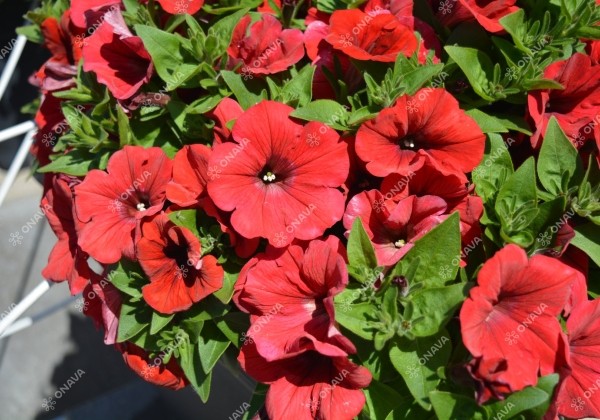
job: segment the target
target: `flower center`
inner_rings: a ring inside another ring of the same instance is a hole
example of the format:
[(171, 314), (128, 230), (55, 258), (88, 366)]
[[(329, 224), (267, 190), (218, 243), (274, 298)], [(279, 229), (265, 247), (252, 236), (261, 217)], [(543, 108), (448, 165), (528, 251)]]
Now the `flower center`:
[(138, 211), (145, 211), (146, 209), (146, 204), (142, 202), (141, 202), (137, 204), (136, 207)]
[(401, 239), (399, 240), (397, 240), (394, 244), (395, 247), (397, 248), (401, 248), (406, 244), (405, 240)]
[(263, 182), (267, 183), (271, 183), (275, 181), (276, 181), (277, 178), (275, 174), (269, 169), (265, 168), (261, 174), (262, 175), (259, 175), (263, 181)]
[(402, 147), (403, 149), (407, 149), (414, 150), (415, 148), (415, 142), (414, 138), (410, 137), (406, 137), (401, 141)]

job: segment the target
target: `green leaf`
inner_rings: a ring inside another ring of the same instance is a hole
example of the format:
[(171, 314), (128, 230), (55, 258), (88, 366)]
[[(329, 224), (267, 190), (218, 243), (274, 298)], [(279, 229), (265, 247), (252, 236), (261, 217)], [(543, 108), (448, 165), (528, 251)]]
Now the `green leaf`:
[(247, 314), (240, 312), (231, 312), (222, 317), (213, 319), (219, 329), (235, 346), (239, 348), (241, 339), (242, 333), (247, 331), (250, 325), (249, 321), (249, 317)]
[(512, 418), (525, 411), (533, 409), (537, 407), (547, 407), (551, 400), (552, 396), (552, 392), (554, 387), (558, 381), (558, 374), (555, 374), (540, 378), (541, 386), (547, 389), (543, 389), (536, 387), (528, 387), (510, 395), (504, 400), (484, 406), (492, 415), (496, 417), (502, 414), (502, 418)]
[[(371, 269), (377, 267), (377, 260), (373, 246), (362, 224), (362, 220), (360, 218), (356, 218), (353, 223), (348, 239), (347, 251), (349, 263), (350, 266), (356, 269), (366, 268)], [(357, 278), (357, 280), (365, 280), (361, 278)]]
[(163, 88), (168, 91), (172, 91), (182, 84), (199, 70), (198, 63), (191, 59), (189, 53), (185, 49), (191, 50), (191, 45), (190, 41), (176, 34), (171, 34), (157, 28), (138, 24), (135, 28), (136, 33), (142, 40), (145, 47), (152, 58), (152, 61), (157, 73), (166, 84)]
[[(435, 65), (421, 66), (411, 71), (404, 74), (404, 82), (406, 86), (406, 94), (413, 95), (429, 80), (441, 72), (444, 67), (444, 64), (433, 64)], [(435, 83), (439, 88), (440, 83)], [(442, 73), (442, 77), (446, 73)], [(442, 79), (442, 82), (445, 77), (445, 75)]]
[(174, 318), (174, 314), (167, 315), (163, 314), (153, 311), (152, 316), (150, 328), (150, 334), (153, 335), (157, 333), (165, 327)]
[(362, 338), (369, 340), (373, 340), (373, 333), (367, 322), (375, 318), (374, 311), (375, 308), (368, 302), (352, 303), (361, 293), (361, 289), (346, 289), (342, 292), (334, 297), (335, 311), (335, 318), (337, 322), (345, 328)]
[(472, 172), (472, 176), (476, 191), (485, 203), (493, 203), (500, 188), (514, 171), (511, 158), (506, 146), (501, 135), (489, 133), (487, 137), (485, 149), (484, 157), (480, 165)]
[(402, 261), (408, 268), (418, 257), (423, 263), (419, 264), (414, 277), (426, 287), (434, 287), (443, 286), (447, 280), (455, 278), (458, 271), (460, 260), (460, 252), (461, 242), (459, 222), (459, 216), (456, 211), (444, 221), (429, 232), (423, 237), (416, 241), (414, 247), (403, 257)]
[(121, 106), (117, 106), (117, 119), (119, 139), (120, 143), (120, 147), (131, 144), (131, 130), (129, 124), (129, 119), (125, 113), (122, 109)]
[(412, 324), (411, 332), (416, 336), (421, 337), (427, 337), (438, 333), (447, 323), (468, 294), (468, 291), (471, 285), (466, 283), (460, 283), (445, 287), (425, 289), (418, 292), (413, 295), (411, 293), (409, 304), (413, 307), (408, 310), (412, 312), (412, 320), (415, 320)]
[(548, 192), (554, 195), (566, 194), (570, 186), (579, 185), (583, 175), (582, 168), (582, 164), (577, 151), (573, 145), (568, 139), (560, 127), (555, 117), (551, 117), (542, 143), (537, 166), (539, 178), (541, 183)]
[(199, 352), (202, 369), (207, 373), (212, 370), (219, 359), (227, 349), (231, 343), (220, 331), (214, 323), (210, 322), (206, 322), (197, 343)]
[(522, 86), (526, 91), (533, 90), (540, 90), (551, 89), (562, 90), (565, 88), (561, 84), (553, 80), (549, 79), (531, 79), (523, 81)]
[(105, 169), (110, 153), (111, 152), (105, 151), (98, 153), (92, 153), (86, 150), (74, 149), (63, 155), (54, 156), (52, 162), (38, 169), (38, 172), (43, 173), (62, 173), (74, 176), (85, 176), (91, 169)]
[(528, 135), (532, 134), (525, 120), (522, 118), (509, 115), (502, 115), (498, 114), (492, 115), (486, 113), (476, 108), (466, 111), (467, 115), (471, 116), (478, 124), (484, 133), (507, 133), (510, 131), (517, 131)]
[(502, 186), (496, 199), (495, 206), (496, 214), (498, 214), (503, 221), (503, 230), (510, 233), (521, 229), (527, 226), (523, 211), (537, 207), (537, 194), (536, 183), (535, 162), (533, 157), (530, 157), (514, 172)]
[(243, 416), (242, 420), (248, 420), (253, 418), (265, 404), (266, 396), (269, 386), (261, 383), (257, 383), (256, 387), (253, 394), (249, 406), (248, 403), (243, 403), (242, 408), (246, 410)]
[(466, 397), (462, 395), (454, 394), (449, 392), (435, 391), (429, 392), (429, 397), (433, 406), (436, 415), (439, 420), (452, 420), (459, 419), (484, 420), (488, 418), (484, 409), (478, 405), (474, 399)]
[(493, 63), (489, 57), (482, 51), (473, 48), (454, 46), (446, 46), (445, 49), (449, 55), (463, 71), (474, 90), (478, 95), (487, 101), (491, 102), (495, 101), (495, 97), (491, 94), (490, 84), (493, 79), (494, 67)]
[(149, 307), (142, 305), (136, 305), (126, 301), (124, 301), (121, 306), (121, 311), (120, 309), (117, 337), (117, 342), (124, 342), (129, 340), (148, 327), (151, 321), (152, 313)]
[(243, 17), (248, 13), (249, 9), (248, 8), (244, 8), (223, 18), (212, 24), (209, 29), (209, 33), (219, 37), (223, 45), (229, 46), (235, 26), (238, 24), (242, 17)]
[(346, 123), (348, 116), (348, 112), (344, 106), (333, 100), (318, 100), (310, 103), (305, 106), (294, 111), (290, 115), (293, 117), (309, 121), (320, 121), (337, 130), (347, 130)]
[(179, 226), (184, 227), (190, 230), (195, 236), (199, 238), (200, 236), (197, 225), (197, 209), (187, 209), (185, 210), (178, 210), (168, 214), (169, 219), (175, 224)]
[(240, 267), (227, 261), (223, 266), (224, 270), (224, 275), (223, 286), (217, 291), (212, 294), (222, 302), (226, 304), (230, 302), (234, 293), (235, 284), (239, 275)]
[(206, 374), (202, 368), (202, 363), (200, 359), (200, 353), (196, 345), (192, 344), (189, 340), (185, 340), (178, 348), (179, 355), (178, 360), (181, 367), (187, 379), (189, 380), (192, 387), (198, 394), (203, 402), (207, 403), (210, 392), (210, 388), (212, 375), (212, 371)]
[(590, 223), (585, 224), (574, 227), (575, 233), (575, 237), (572, 239), (571, 244), (583, 251), (600, 267), (600, 226)]
[(262, 95), (258, 95), (248, 90), (242, 80), (242, 76), (231, 71), (222, 70), (221, 74), (226, 83), (233, 93), (243, 109), (247, 109), (265, 99)]
[(445, 367), (451, 355), (452, 347), (448, 332), (444, 331), (440, 334), (435, 336), (424, 338), (418, 338), (412, 341), (404, 339), (400, 339), (395, 346), (390, 349), (390, 358), (396, 370), (401, 374), (411, 393), (417, 402), (426, 410), (430, 410), (431, 406), (431, 402), (429, 399), (429, 393), (436, 389), (441, 380), (436, 372), (440, 368)]
[(141, 268), (138, 264), (125, 259), (122, 259), (110, 270), (107, 276), (108, 281), (122, 292), (134, 299), (142, 299), (142, 287), (150, 282), (145, 277)]
[(389, 386), (376, 380), (372, 380), (370, 386), (364, 390), (366, 401), (366, 406), (369, 411), (369, 415), (370, 419), (385, 419), (391, 411), (407, 399)]
[(519, 9), (518, 11), (511, 14), (505, 16), (498, 21), (502, 26), (511, 36), (516, 46), (522, 51), (526, 53), (532, 52), (524, 45), (522, 41), (526, 33), (527, 25), (525, 21), (525, 12), (523, 9)]
[(312, 95), (312, 81), (316, 67), (312, 66), (305, 66), (302, 70), (292, 77), (292, 79), (286, 83), (280, 93), (280, 96), (283, 102), (294, 107), (305, 106), (311, 101)]

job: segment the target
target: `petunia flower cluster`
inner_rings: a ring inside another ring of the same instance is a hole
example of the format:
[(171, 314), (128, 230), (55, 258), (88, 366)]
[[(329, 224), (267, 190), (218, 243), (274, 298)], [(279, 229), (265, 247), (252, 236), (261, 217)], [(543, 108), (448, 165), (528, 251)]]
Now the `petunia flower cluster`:
[(21, 31), (48, 50), (51, 56), (30, 79), (42, 96), (34, 119), (39, 127), (32, 151), (44, 176), (43, 206), (57, 242), (41, 275), (54, 282), (67, 282), (71, 295), (81, 294), (83, 310), (141, 379), (177, 390), (190, 385), (204, 402), (209, 398), (213, 367), (226, 359), (258, 382), (247, 417), (275, 419), (509, 418), (579, 418), (600, 416), (600, 327), (598, 323), (600, 254), (600, 4), (593, 0), (568, 0), (548, 6), (534, 1), (413, 0), (323, 1), (72, 0), (44, 0)]

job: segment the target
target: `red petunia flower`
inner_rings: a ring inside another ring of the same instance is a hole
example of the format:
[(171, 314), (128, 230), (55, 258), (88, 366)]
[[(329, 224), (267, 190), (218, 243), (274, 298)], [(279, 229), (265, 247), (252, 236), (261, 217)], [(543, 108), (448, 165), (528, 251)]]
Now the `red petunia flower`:
[(123, 0), (71, 0), (71, 4), (70, 9), (73, 23), (80, 28), (93, 28), (96, 23), (101, 20), (104, 13), (112, 9), (113, 10), (120, 9)]
[(335, 48), (343, 52), (350, 57), (359, 60), (363, 60), (383, 62), (394, 62), (399, 53), (410, 56), (415, 52), (418, 46), (417, 39), (412, 29), (387, 10), (379, 10), (366, 13), (357, 9), (352, 10), (335, 10), (330, 19), (331, 31), (326, 40)]
[(195, 303), (221, 288), (223, 284), (224, 272), (223, 268), (218, 265), (215, 257), (211, 255), (202, 257), (200, 241), (188, 229), (177, 226), (170, 221), (165, 214), (156, 216), (152, 221), (142, 224), (142, 236), (137, 245), (137, 256), (141, 266), (150, 279), (150, 284), (143, 286), (142, 291), (144, 299), (152, 308), (161, 313), (169, 314), (189, 309)]
[(365, 123), (359, 129), (356, 136), (356, 152), (359, 158), (365, 162), (368, 171), (373, 175), (383, 177), (393, 173), (406, 174), (419, 168), (424, 164), (425, 154), (418, 152), (422, 149), (446, 167), (454, 167), (464, 172), (469, 172), (478, 165), (483, 156), (485, 141), (485, 136), (475, 121), (461, 110), (455, 98), (444, 89), (434, 88), (424, 88), (412, 96), (401, 96), (393, 107), (382, 110), (376, 118)]
[(490, 1), (470, 0), (432, 0), (432, 8), (437, 18), (446, 26), (453, 27), (463, 22), (478, 22), (487, 32), (496, 33), (504, 32), (504, 28), (499, 23), (500, 19), (521, 9), (515, 5), (516, 0), (494, 0)]
[(118, 329), (119, 319), (122, 301), (121, 293), (109, 280), (110, 277), (106, 271), (103, 278), (93, 272), (89, 283), (82, 294), (83, 304), (83, 313), (92, 319), (96, 327), (104, 330), (104, 343), (108, 345), (117, 343)]
[(558, 89), (531, 91), (528, 96), (528, 107), (529, 115), (535, 127), (535, 131), (531, 138), (531, 145), (536, 148), (541, 144), (541, 140), (546, 130), (550, 118), (554, 116), (565, 133), (577, 147), (581, 145), (577, 140), (580, 136), (580, 130), (590, 123), (589, 129), (594, 122), (598, 126), (597, 111), (600, 106), (600, 79), (598, 75), (600, 64), (593, 64), (589, 56), (576, 52), (570, 59), (556, 62), (547, 67), (544, 73), (545, 78), (554, 80), (564, 86), (563, 90)]
[(161, 6), (167, 13), (174, 14), (188, 14), (192, 15), (198, 12), (202, 7), (204, 3), (204, 0), (157, 0)]
[[(484, 402), (493, 395), (497, 396), (508, 389), (512, 392), (537, 383), (539, 373), (545, 375), (555, 372), (564, 361), (560, 359), (565, 352), (565, 337), (556, 318), (564, 308), (571, 291), (572, 283), (580, 273), (557, 260), (541, 255), (537, 255), (528, 260), (525, 251), (515, 245), (507, 245), (484, 264), (478, 275), (478, 286), (472, 289), (460, 312), (460, 319), (463, 342), (475, 359), (473, 363), (473, 375), (486, 387), (480, 388), (479, 401)], [(500, 383), (503, 387), (497, 388), (493, 383)]]
[(571, 371), (563, 378), (557, 390), (555, 404), (560, 415), (570, 418), (578, 418), (589, 417), (596, 418), (600, 417), (600, 298), (595, 300), (580, 302), (573, 310), (567, 321), (567, 328), (569, 332), (569, 351)]
[(93, 34), (86, 39), (83, 48), (84, 70), (95, 73), (99, 82), (107, 86), (113, 96), (118, 99), (123, 100), (131, 98), (139, 89), (142, 85), (148, 82), (153, 72), (153, 67), (151, 58), (144, 46), (141, 38), (132, 35), (127, 27), (119, 10), (111, 10), (104, 15), (104, 19)]
[(207, 146), (198, 144), (187, 145), (178, 151), (173, 160), (173, 179), (167, 186), (166, 192), (168, 200), (182, 207), (187, 207), (196, 205), (199, 201), (200, 197), (205, 193), (208, 176), (207, 173), (208, 161), (212, 150)]
[(251, 24), (251, 16), (244, 16), (234, 29), (232, 40), (227, 51), (234, 66), (242, 64), (239, 70), (246, 79), (257, 75), (272, 74), (284, 71), (302, 59), (304, 55), (303, 38), (302, 32), (297, 29), (283, 29), (280, 20), (269, 14), (263, 14), (260, 20)]
[(270, 384), (265, 403), (267, 413), (270, 419), (283, 419), (306, 420), (318, 419), (327, 420), (351, 420), (359, 414), (365, 403), (365, 397), (361, 389), (366, 387), (370, 384), (372, 376), (366, 368), (353, 363), (346, 357), (329, 357), (314, 351), (307, 351), (293, 357), (269, 362), (259, 354), (254, 343), (243, 346), (238, 359), (243, 369), (257, 381)]
[(282, 247), (290, 243), (294, 238), (309, 240), (322, 235), (326, 229), (341, 219), (344, 207), (344, 196), (337, 188), (343, 184), (348, 175), (349, 163), (346, 144), (340, 141), (337, 133), (322, 123), (311, 122), (304, 126), (288, 118), (293, 108), (277, 102), (263, 101), (249, 109), (238, 118), (233, 130), (233, 137), (236, 143), (225, 143), (215, 146), (209, 164), (208, 194), (216, 205), (224, 211), (233, 211), (230, 224), (238, 233), (247, 238), (266, 237), (273, 246)]
[(87, 284), (92, 274), (87, 262), (88, 256), (77, 245), (76, 225), (80, 224), (73, 212), (73, 196), (71, 187), (79, 181), (62, 175), (53, 176), (52, 184), (42, 198), (41, 205), (51, 228), (57, 237), (58, 241), (54, 246), (48, 258), (48, 264), (41, 273), (44, 278), (54, 282), (67, 281), (72, 295), (80, 294)]
[(344, 259), (337, 251), (335, 243), (340, 244), (336, 237), (330, 237), (329, 243), (321, 240), (312, 240), (304, 251), (299, 245), (291, 245), (282, 253), (272, 247), (264, 254), (260, 254), (245, 265), (236, 284), (234, 300), (241, 309), (251, 314), (251, 326), (247, 334), (248, 338), (256, 343), (257, 350), (268, 362), (307, 350), (316, 350), (322, 354), (333, 356), (343, 356), (357, 351), (351, 342), (340, 333), (335, 324), (333, 297), (344, 289), (348, 281), (346, 266)]
[(361, 193), (353, 197), (348, 204), (343, 221), (348, 235), (356, 217), (360, 218), (367, 233), (373, 244), (379, 265), (390, 266), (396, 263), (414, 246), (414, 242), (444, 220), (447, 207), (446, 202), (441, 198), (433, 196), (416, 197), (411, 196), (401, 200), (396, 204), (391, 200), (387, 200), (378, 190), (369, 190)]
[(130, 342), (117, 344), (117, 349), (122, 352), (125, 363), (139, 376), (150, 383), (176, 390), (185, 388), (189, 383), (182, 370), (173, 356), (166, 365), (159, 356), (152, 361), (149, 354), (143, 349)]
[(165, 202), (165, 192), (167, 184), (171, 179), (172, 163), (161, 149), (156, 147), (147, 149), (137, 146), (125, 146), (125, 148), (115, 153), (109, 160), (106, 172), (99, 170), (90, 171), (82, 183), (75, 187), (75, 203), (77, 216), (85, 224), (78, 230), (80, 247), (92, 257), (101, 263), (110, 264), (119, 261), (122, 255), (135, 260), (135, 239), (139, 234), (139, 224), (144, 217), (153, 215), (161, 211)]
[(384, 9), (388, 10), (397, 17), (401, 16), (405, 16), (412, 17), (414, 4), (413, 0), (369, 0), (364, 7), (366, 12), (378, 11)]
[(232, 120), (236, 120), (244, 111), (236, 100), (226, 97), (221, 100), (215, 109), (207, 114), (211, 119), (215, 120), (215, 125), (213, 129), (214, 139), (214, 144), (224, 143), (222, 142), (232, 141), (231, 136), (231, 131), (228, 125)]

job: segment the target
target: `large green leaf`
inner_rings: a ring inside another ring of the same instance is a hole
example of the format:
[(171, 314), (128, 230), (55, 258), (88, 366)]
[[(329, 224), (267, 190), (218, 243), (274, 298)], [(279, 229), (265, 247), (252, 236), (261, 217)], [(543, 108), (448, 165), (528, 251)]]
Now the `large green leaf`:
[(399, 406), (402, 402), (408, 399), (389, 386), (373, 379), (368, 388), (364, 390), (366, 398), (366, 407), (369, 412), (369, 418), (372, 420), (384, 420), (393, 409)]
[(428, 394), (438, 419), (443, 420), (470, 419), (468, 420), (484, 420), (488, 418), (485, 410), (477, 404), (475, 400), (462, 395), (454, 394), (449, 392), (433, 391)]
[(202, 368), (206, 374), (212, 370), (219, 359), (227, 349), (232, 342), (224, 336), (213, 322), (206, 322), (202, 330), (197, 344)]
[(124, 342), (129, 340), (148, 327), (151, 321), (152, 313), (149, 307), (145, 306), (146, 305), (134, 304), (126, 301), (122, 303), (119, 316), (119, 320), (117, 336), (117, 342)]
[(359, 274), (366, 269), (372, 269), (377, 267), (377, 260), (373, 246), (363, 226), (361, 218), (356, 218), (353, 223), (348, 239), (347, 252), (351, 274), (354, 274), (358, 281), (366, 282), (369, 280), (362, 277), (365, 277)]
[(483, 160), (478, 167), (473, 170), (472, 175), (473, 180), (477, 193), (485, 203), (493, 203), (497, 194), (499, 189), (514, 171), (511, 158), (506, 146), (501, 135), (490, 133), (487, 137), (484, 156)]
[(343, 130), (347, 129), (346, 122), (348, 118), (348, 112), (346, 108), (337, 102), (332, 100), (318, 100), (310, 103), (303, 107), (296, 110), (290, 114), (293, 117), (309, 121), (320, 121), (337, 130)]
[(452, 346), (448, 333), (443, 330), (440, 334), (430, 337), (417, 338), (416, 340), (399, 339), (396, 344), (390, 350), (390, 358), (395, 368), (402, 376), (415, 400), (424, 408), (428, 410), (432, 407), (429, 398), (429, 393), (436, 389), (441, 379), (436, 373), (439, 368), (446, 366), (451, 354)]
[(571, 244), (585, 252), (599, 267), (600, 265), (600, 226), (590, 223), (585, 224), (574, 227), (575, 233), (575, 237), (572, 239)]
[(469, 81), (475, 92), (484, 99), (491, 102), (495, 100), (491, 92), (490, 85), (493, 78), (494, 66), (490, 58), (482, 51), (472, 48), (456, 46), (446, 46), (445, 49), (450, 57), (454, 60), (464, 73)]
[(555, 117), (551, 117), (546, 130), (540, 152), (537, 164), (538, 175), (541, 183), (548, 192), (554, 195), (567, 194), (569, 187), (580, 184), (583, 173), (582, 170), (582, 164), (577, 151), (561, 129)]
[(206, 374), (204, 370), (203, 371), (200, 353), (197, 346), (191, 343), (189, 339), (182, 342), (182, 343), (178, 348), (178, 360), (181, 367), (192, 387), (198, 394), (203, 402), (207, 403), (210, 392), (210, 388), (212, 375), (212, 371)]

